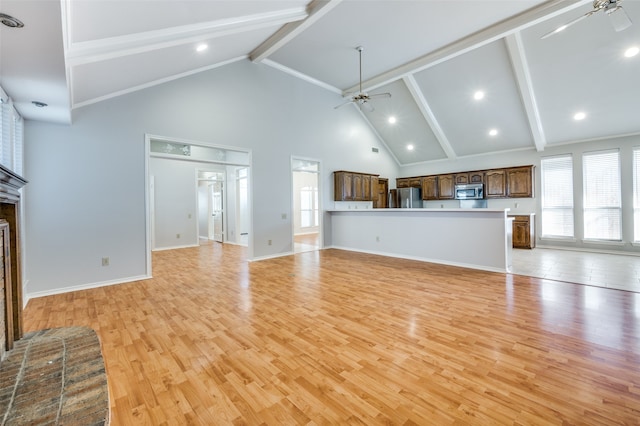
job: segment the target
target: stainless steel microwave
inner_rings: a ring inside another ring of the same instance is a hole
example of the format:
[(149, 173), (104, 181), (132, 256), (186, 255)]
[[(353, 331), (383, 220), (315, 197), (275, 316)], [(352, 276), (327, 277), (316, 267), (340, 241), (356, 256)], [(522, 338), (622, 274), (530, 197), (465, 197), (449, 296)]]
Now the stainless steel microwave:
[(455, 186), (455, 199), (464, 200), (476, 200), (484, 198), (484, 184), (459, 184)]

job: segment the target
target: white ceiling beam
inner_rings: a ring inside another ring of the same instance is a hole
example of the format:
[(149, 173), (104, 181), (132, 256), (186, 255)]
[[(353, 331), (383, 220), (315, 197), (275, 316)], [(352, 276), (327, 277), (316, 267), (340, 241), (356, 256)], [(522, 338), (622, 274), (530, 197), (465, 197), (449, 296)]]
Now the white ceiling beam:
[(448, 159), (455, 159), (457, 156), (443, 130), (439, 124), (433, 112), (418, 85), (418, 84), (413, 75), (408, 75), (402, 78), (404, 82), (415, 101), (421, 112), (440, 144)]
[[(405, 64), (390, 70), (363, 82), (363, 90), (367, 91), (375, 89), (409, 75), (446, 61), (475, 49), (493, 42), (506, 36), (587, 4), (591, 4), (593, 0), (550, 0), (513, 17), (502, 21), (492, 26), (479, 31)], [(344, 93), (358, 92), (360, 86), (356, 85), (345, 90)]]
[(264, 59), (261, 63), (288, 74), (293, 76), (297, 78), (310, 83), (337, 94), (342, 95), (342, 91), (335, 87), (324, 82), (314, 78), (308, 75), (292, 69), (281, 64), (273, 61), (269, 59)]
[(297, 21), (304, 20), (308, 15), (304, 7), (289, 9), (219, 20), (127, 35), (85, 42), (69, 43), (66, 52), (67, 64), (73, 66), (106, 60), (191, 43), (257, 30), (270, 27), (275, 27)]
[(307, 10), (308, 16), (304, 20), (286, 24), (259, 46), (250, 53), (249, 58), (254, 62), (260, 62), (274, 53), (319, 20), (342, 2), (342, 0), (314, 0), (308, 5)]
[(543, 151), (546, 144), (546, 140), (538, 106), (537, 105), (533, 84), (522, 40), (520, 33), (515, 33), (506, 37), (505, 41), (515, 75), (518, 86), (524, 106), (531, 131), (536, 148), (539, 152)]

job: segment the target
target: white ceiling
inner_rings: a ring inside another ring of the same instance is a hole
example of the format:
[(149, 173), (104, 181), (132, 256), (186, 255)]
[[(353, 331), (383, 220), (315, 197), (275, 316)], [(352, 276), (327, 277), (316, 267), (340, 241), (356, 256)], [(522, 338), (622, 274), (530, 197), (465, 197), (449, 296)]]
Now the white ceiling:
[[(358, 90), (358, 46), (363, 46), (363, 87), (370, 93), (390, 92), (391, 98), (374, 100), (375, 111), (362, 113), (402, 165), (494, 152), (534, 148), (540, 151), (550, 145), (639, 133), (640, 87), (640, 55), (626, 59), (621, 54), (632, 45), (640, 46), (640, 0), (626, 0), (621, 3), (635, 25), (616, 33), (602, 11), (549, 38), (539, 39), (546, 32), (591, 10), (592, 1), (486, 0), (343, 0), (318, 1), (296, 0), (0, 0), (0, 11), (24, 21), (24, 29), (0, 28), (0, 83), (24, 118), (71, 124), (74, 109), (245, 58), (269, 65), (341, 94)], [(487, 94), (482, 101), (473, 101), (473, 92), (481, 89)], [(576, 111), (585, 111), (587, 118), (578, 122), (571, 118)], [(203, 53), (195, 52), (195, 45), (204, 42), (210, 47)], [(31, 101), (47, 102), (47, 108), (36, 108)], [(391, 114), (398, 118), (393, 126), (386, 121)], [(487, 135), (490, 128), (499, 130), (496, 136)]]

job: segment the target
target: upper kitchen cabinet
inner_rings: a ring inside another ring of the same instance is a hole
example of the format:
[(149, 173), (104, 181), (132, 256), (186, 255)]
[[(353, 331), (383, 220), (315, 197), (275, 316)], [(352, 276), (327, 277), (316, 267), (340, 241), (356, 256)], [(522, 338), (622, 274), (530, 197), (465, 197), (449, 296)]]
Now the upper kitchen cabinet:
[(454, 174), (447, 174), (445, 175), (439, 175), (437, 180), (438, 184), (438, 199), (455, 199), (455, 191)]
[(468, 172), (468, 183), (475, 184), (480, 184), (484, 183), (485, 176), (484, 172), (480, 171), (476, 171), (472, 172)]
[(520, 167), (507, 169), (507, 174), (506, 178), (507, 186), (507, 196), (510, 198), (532, 198), (534, 195), (534, 185), (533, 181), (534, 171), (534, 166), (524, 166)]
[(422, 200), (438, 200), (438, 176), (426, 176), (422, 178)]
[(422, 184), (422, 177), (408, 177), (406, 178), (397, 178), (396, 181), (396, 188), (405, 188), (412, 187), (421, 188)]
[(378, 175), (364, 173), (344, 171), (334, 171), (334, 201), (373, 201), (374, 193), (375, 192), (372, 188), (372, 178), (374, 178), (373, 182), (377, 182)]
[(506, 185), (507, 185), (506, 174), (507, 176), (505, 169), (498, 169), (494, 170), (490, 170), (486, 171), (485, 176), (485, 198), (505, 198), (507, 194)]
[(353, 182), (353, 172), (337, 171), (334, 174), (334, 201), (354, 201)]
[(469, 182), (469, 173), (456, 173), (454, 176), (455, 183), (456, 185), (463, 184), (468, 184)]
[(484, 172), (480, 171), (472, 171), (474, 172), (455, 173), (454, 175), (455, 185), (464, 184), (479, 184), (484, 183)]

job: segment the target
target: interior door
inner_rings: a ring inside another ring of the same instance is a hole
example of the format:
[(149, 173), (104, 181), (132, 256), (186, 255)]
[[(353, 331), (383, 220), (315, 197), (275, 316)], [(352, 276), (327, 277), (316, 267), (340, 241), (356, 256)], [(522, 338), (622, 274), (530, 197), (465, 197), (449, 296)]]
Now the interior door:
[(224, 212), (223, 182), (217, 181), (209, 185), (211, 204), (211, 213), (210, 230), (214, 241), (223, 242), (224, 236), (223, 218)]

